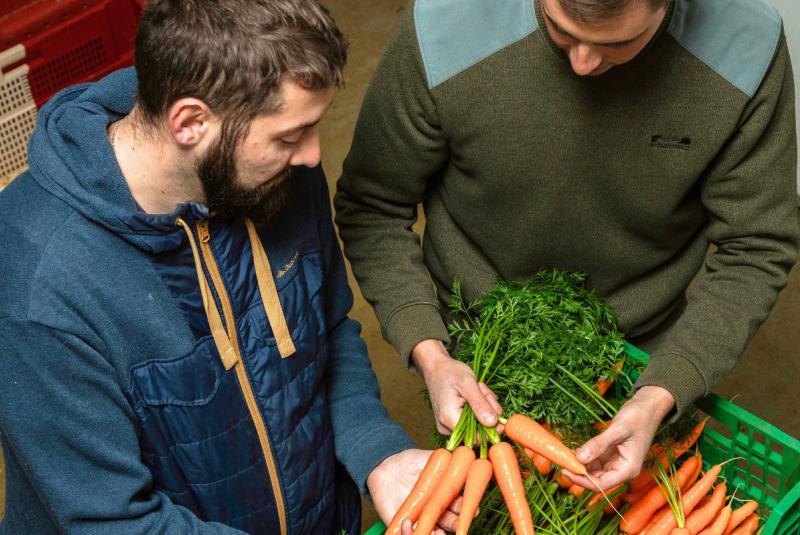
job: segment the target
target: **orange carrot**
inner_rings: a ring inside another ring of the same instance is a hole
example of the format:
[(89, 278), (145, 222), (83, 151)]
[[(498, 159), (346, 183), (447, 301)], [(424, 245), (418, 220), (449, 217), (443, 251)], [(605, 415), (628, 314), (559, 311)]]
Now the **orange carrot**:
[(486, 459), (480, 458), (472, 462), (468, 471), (467, 477), (463, 494), (463, 498), (456, 531), (456, 535), (467, 535), (469, 529), (473, 521), (486, 488), (492, 476), (492, 463)]
[(420, 515), (414, 535), (429, 535), (434, 529), (438, 520), (442, 514), (459, 493), (464, 485), (469, 467), (476, 457), (473, 449), (466, 446), (460, 446), (454, 450), (447, 467), (445, 474), (438, 487), (425, 505)]
[(605, 497), (601, 492), (593, 493), (593, 495), (587, 503), (586, 510), (591, 510), (599, 501), (604, 499), (607, 497), (615, 496), (619, 499), (619, 494), (621, 490), (625, 483), (622, 483), (606, 491)]
[(613, 499), (610, 504), (608, 502), (604, 508), (604, 515), (610, 515), (613, 513), (618, 513), (618, 512), (622, 505), (622, 498), (618, 496), (618, 497)]
[(608, 390), (613, 384), (618, 374), (622, 369), (624, 365), (624, 361), (619, 361), (614, 365), (615, 371), (612, 377), (600, 379), (595, 383), (595, 387), (598, 393), (602, 396), (604, 396)]
[(738, 528), (731, 532), (731, 535), (753, 535), (758, 528), (759, 523), (761, 519), (758, 515), (754, 513), (745, 519)]
[(554, 480), (558, 483), (559, 487), (564, 488), (562, 489), (567, 489), (573, 485), (572, 481), (568, 478), (560, 471), (556, 471), (553, 477)]
[(702, 456), (699, 450), (696, 454), (698, 461), (697, 466), (694, 472), (689, 478), (681, 487), (681, 492), (684, 493), (690, 489), (697, 481), (702, 471)]
[(547, 475), (551, 472), (552, 468), (552, 464), (549, 460), (542, 456), (534, 452), (528, 448), (524, 448), (525, 453), (531, 460), (538, 473), (542, 475)]
[(505, 500), (515, 531), (516, 535), (535, 535), (532, 516), (520, 473), (517, 459), (513, 447), (505, 442), (499, 442), (491, 447), (489, 451), (489, 458), (492, 464), (495, 480)]
[(584, 494), (586, 490), (585, 488), (578, 485), (572, 484), (568, 489), (568, 493), (573, 496), (577, 498), (579, 498)]
[(654, 514), (643, 531), (641, 532), (647, 534), (651, 529), (668, 515), (672, 515), (674, 514), (672, 510), (668, 504), (666, 504)]
[(597, 430), (601, 432), (605, 431), (611, 424), (612, 420), (608, 420), (606, 421), (598, 421), (593, 424), (593, 427)]
[(649, 491), (656, 486), (655, 484), (655, 480), (651, 480), (652, 484), (645, 487), (641, 491), (635, 492), (629, 491), (622, 495), (622, 498), (625, 503), (632, 504), (638, 501)]
[(691, 531), (689, 529), (685, 528), (676, 528), (674, 529), (673, 529), (670, 535), (692, 535)]
[[(685, 493), (682, 495), (681, 504), (683, 508), (684, 515), (690, 515), (701, 499), (706, 495), (713, 484), (718, 478), (722, 468), (722, 464), (717, 464), (707, 471), (700, 480)], [(668, 535), (677, 526), (677, 520), (674, 515), (668, 515), (653, 527), (648, 533), (648, 535)]]
[(600, 396), (604, 396), (608, 389), (612, 386), (614, 381), (611, 379), (600, 379), (595, 383), (595, 387)]
[(755, 512), (759, 505), (757, 501), (752, 500), (745, 503), (736, 509), (732, 511), (731, 516), (723, 535), (728, 535), (744, 521), (748, 517)]
[(557, 465), (579, 475), (586, 475), (587, 471), (584, 465), (579, 462), (574, 452), (539, 424), (532, 419), (520, 414), (514, 414), (505, 423), (505, 434), (511, 439), (545, 457)]
[(438, 486), (439, 482), (443, 477), (451, 457), (451, 453), (442, 447), (433, 452), (420, 474), (414, 487), (393, 518), (385, 533), (389, 535), (401, 535), (401, 523), (406, 519), (416, 522), (424, 506), (428, 499)]
[(724, 505), (727, 488), (726, 484), (722, 483), (716, 487), (705, 505), (699, 505), (686, 519), (685, 526), (691, 533), (691, 535), (696, 535), (701, 531), (711, 524), (714, 519)]
[(636, 477), (629, 481), (629, 488), (631, 493), (636, 493), (641, 492), (647, 488), (651, 488), (656, 485), (655, 480), (650, 472), (647, 468), (647, 463), (652, 463), (659, 462), (662, 466), (666, 467), (667, 457), (663, 446), (659, 444), (653, 444), (650, 449), (646, 457), (645, 464), (641, 467), (641, 471)]
[[(623, 516), (620, 528), (626, 533), (630, 535), (637, 534), (642, 530), (657, 511), (666, 504), (667, 500), (659, 487), (656, 487), (651, 490), (637, 502), (633, 503)], [(676, 486), (681, 486), (695, 470), (698, 460), (697, 456), (693, 456), (684, 462), (673, 478)]]
[(702, 531), (699, 535), (723, 535), (725, 529), (730, 518), (732, 511), (730, 504), (723, 508), (716, 517), (710, 527), (709, 527)]

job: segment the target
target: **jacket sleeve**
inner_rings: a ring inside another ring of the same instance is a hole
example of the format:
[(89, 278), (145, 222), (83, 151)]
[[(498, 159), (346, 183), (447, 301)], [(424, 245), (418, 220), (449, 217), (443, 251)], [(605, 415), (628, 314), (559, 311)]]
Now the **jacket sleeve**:
[(0, 324), (0, 431), (23, 473), (50, 516), (49, 520), (58, 532), (79, 534), (84, 533), (169, 534), (237, 534), (241, 531), (216, 523), (204, 523), (187, 509), (173, 504), (165, 494), (155, 491), (149, 469), (142, 463), (133, 410), (123, 392), (112, 367), (97, 349), (75, 335), (33, 322), (4, 319)]
[(687, 308), (653, 358), (636, 386), (657, 385), (668, 389), (676, 399), (679, 414), (696, 399), (709, 393), (716, 383), (733, 368), (749, 340), (769, 314), (780, 292), (787, 282), (789, 272), (797, 257), (798, 237), (796, 198), (797, 158), (793, 76), (786, 42), (783, 35), (772, 63), (759, 89), (746, 106), (738, 128), (705, 176), (701, 198), (709, 214), (706, 234), (714, 249), (707, 257), (705, 271), (699, 278), (695, 289), (690, 293)]
[(318, 223), (322, 246), (325, 314), (327, 322), (329, 358), (326, 375), (327, 394), (333, 429), (337, 457), (364, 494), (368, 493), (366, 482), (371, 471), (386, 458), (398, 452), (415, 446), (403, 429), (390, 418), (380, 398), (379, 384), (368, 357), (367, 348), (360, 335), (361, 325), (348, 317), (353, 301), (341, 252), (332, 223), (327, 185), (323, 176), (320, 181), (318, 204), (320, 217)]
[(336, 221), (355, 276), (366, 299), (373, 305), (385, 337), (406, 360), (415, 345), (425, 339), (450, 340), (440, 313), (437, 296), (424, 263), (419, 238), (411, 228), (417, 219), (417, 207), (424, 199), (429, 180), (446, 164), (449, 154), (437, 114), (435, 102), (430, 94), (415, 34), (412, 1), (407, 9), (385, 52), (367, 91), (358, 120), (351, 149), (345, 161), (335, 197)]

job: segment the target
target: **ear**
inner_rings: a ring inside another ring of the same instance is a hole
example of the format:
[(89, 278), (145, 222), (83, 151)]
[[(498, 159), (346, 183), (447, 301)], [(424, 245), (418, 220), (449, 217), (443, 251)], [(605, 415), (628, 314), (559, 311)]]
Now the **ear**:
[(170, 108), (167, 120), (168, 131), (178, 144), (185, 148), (193, 148), (200, 144), (214, 134), (219, 125), (219, 119), (203, 101), (195, 98), (182, 98), (175, 102)]

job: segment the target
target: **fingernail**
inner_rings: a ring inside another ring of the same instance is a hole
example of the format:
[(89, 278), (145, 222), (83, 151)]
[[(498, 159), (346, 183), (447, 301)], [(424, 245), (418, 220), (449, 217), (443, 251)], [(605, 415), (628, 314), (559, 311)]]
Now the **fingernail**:
[(492, 423), (496, 421), (496, 415), (490, 412), (486, 412), (483, 416), (485, 420)]
[(590, 455), (588, 451), (584, 450), (578, 452), (577, 456), (578, 460), (582, 463), (587, 463), (590, 459)]

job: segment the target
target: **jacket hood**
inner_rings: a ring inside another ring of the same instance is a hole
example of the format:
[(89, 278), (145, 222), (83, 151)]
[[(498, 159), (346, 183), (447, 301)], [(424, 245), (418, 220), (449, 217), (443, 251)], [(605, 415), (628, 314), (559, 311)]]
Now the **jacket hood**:
[(71, 206), (81, 214), (138, 247), (151, 252), (159, 252), (180, 246), (184, 232), (176, 226), (175, 221), (179, 216), (190, 222), (209, 217), (207, 207), (199, 203), (180, 204), (173, 213), (153, 215), (143, 212), (136, 203), (121, 172), (107, 134), (109, 124), (121, 119), (131, 111), (134, 105), (137, 82), (135, 69), (129, 68), (115, 72), (95, 83), (73, 86), (58, 93), (40, 110), (37, 125), (29, 145), (30, 174), (42, 187)]

